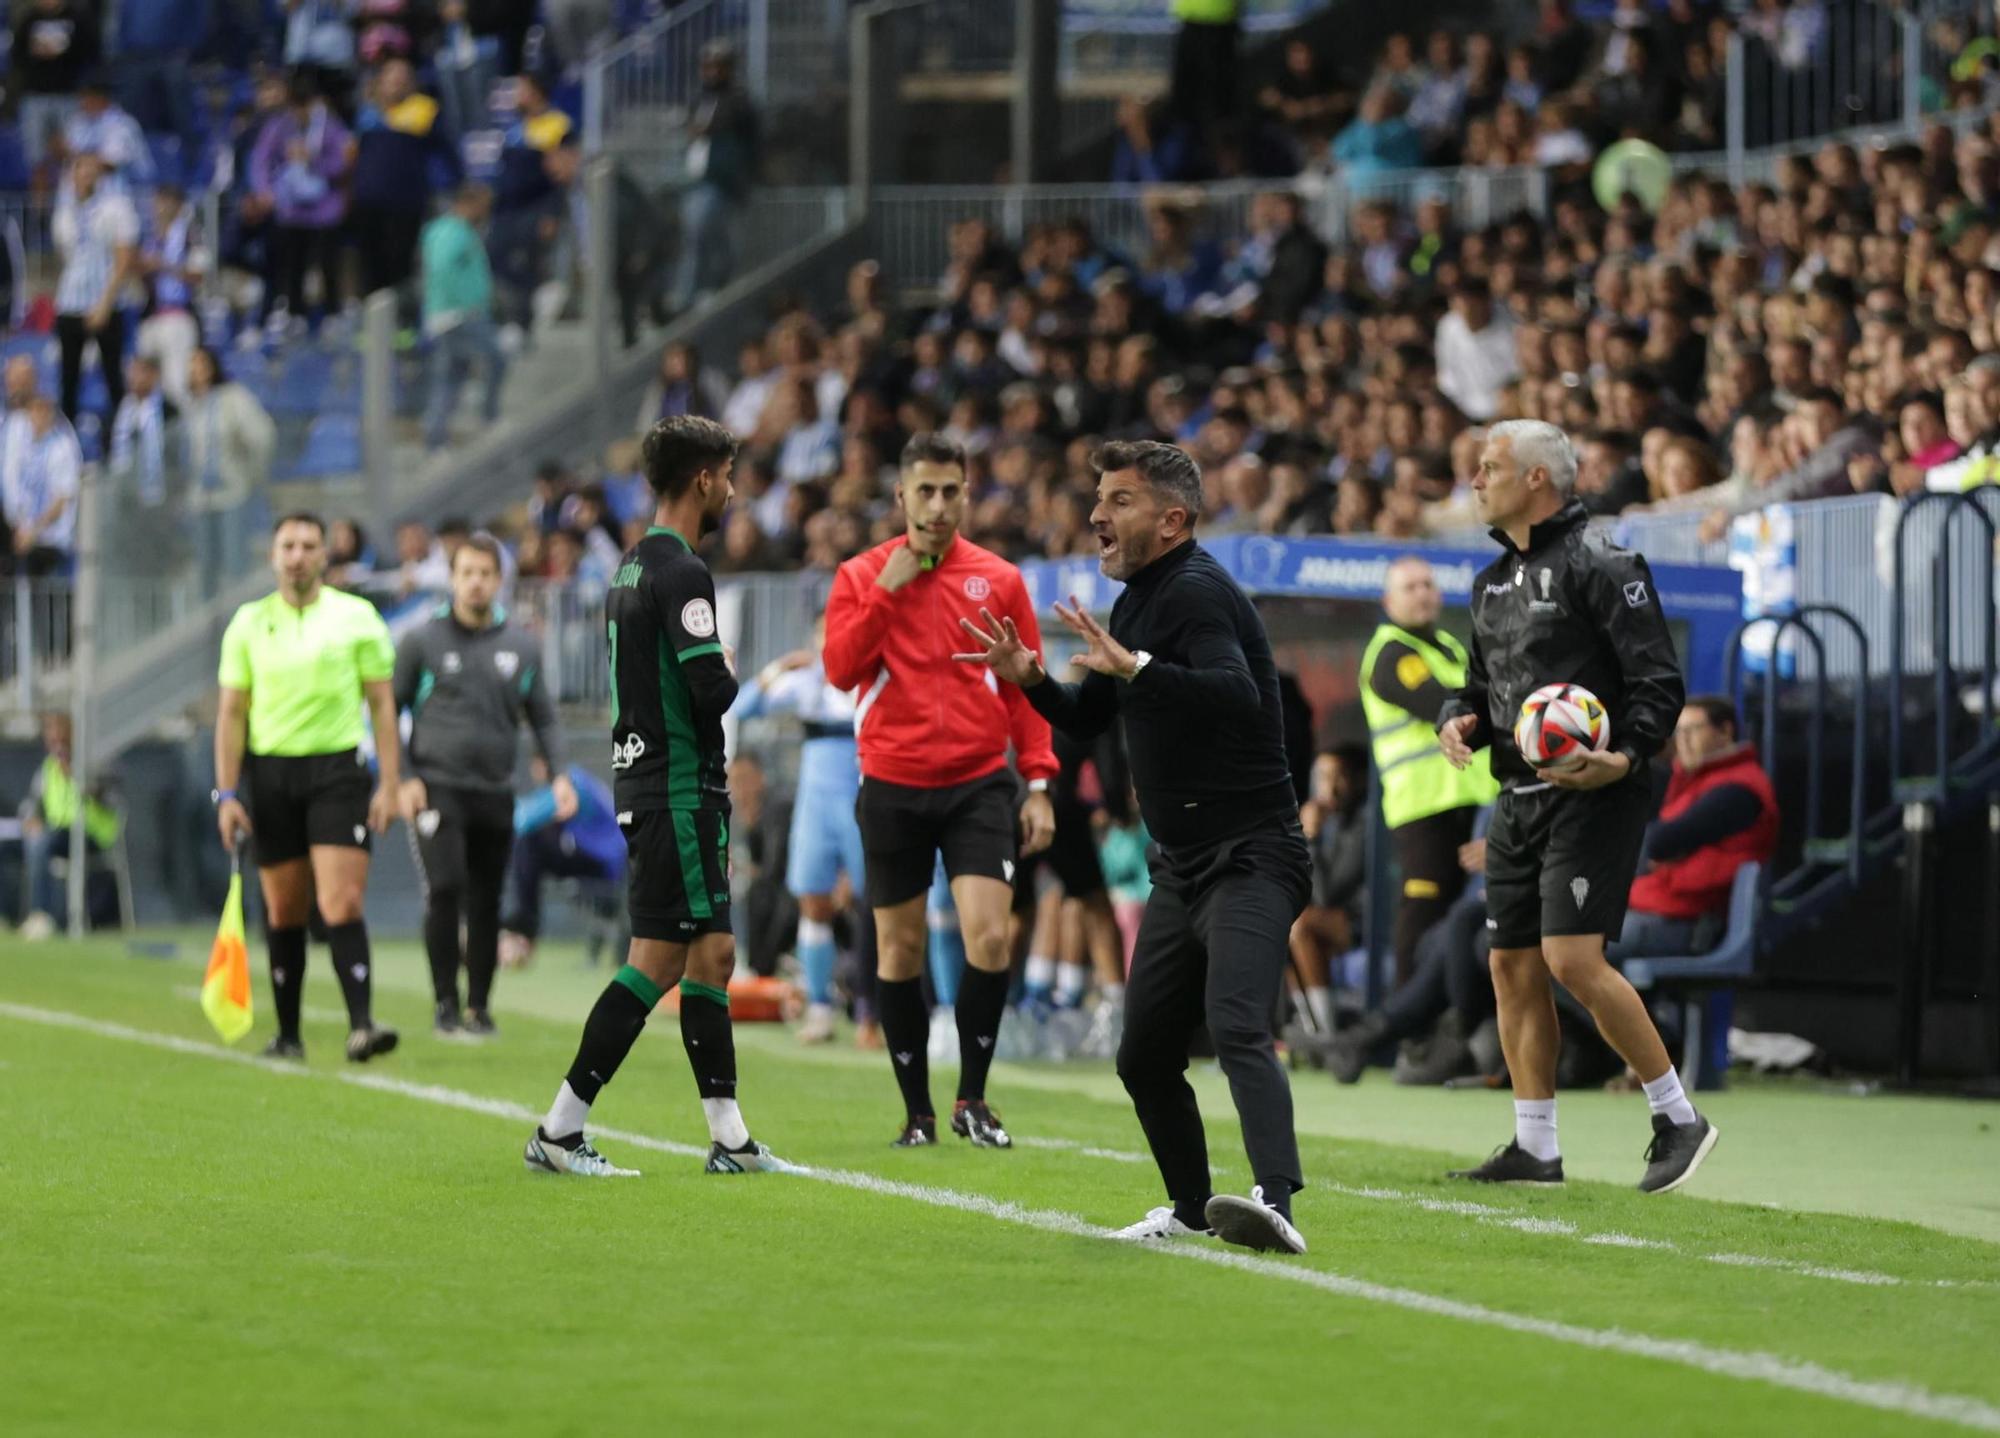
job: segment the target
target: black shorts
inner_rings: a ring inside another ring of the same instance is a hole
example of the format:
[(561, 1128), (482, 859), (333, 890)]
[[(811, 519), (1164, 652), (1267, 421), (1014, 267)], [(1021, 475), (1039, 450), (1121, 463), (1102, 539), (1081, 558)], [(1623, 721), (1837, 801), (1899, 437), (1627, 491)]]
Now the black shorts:
[(273, 866), (306, 857), (311, 847), (330, 846), (370, 849), (371, 837), (366, 819), (375, 781), (355, 749), (326, 754), (305, 756), (245, 755), (242, 783), (257, 865)]
[(856, 801), (856, 815), (862, 838), (867, 902), (875, 909), (893, 907), (926, 894), (933, 881), (937, 856), (941, 853), (948, 879), (972, 875), (1012, 883), (1017, 855), (1017, 787), (1012, 771), (1004, 769), (967, 783), (939, 788), (910, 787), (864, 777)]
[(510, 793), (426, 783), (427, 807), (408, 828), (426, 899), (476, 892), (496, 903), (504, 885), (513, 843), (513, 799)]
[(729, 812), (721, 810), (657, 809), (622, 812), (618, 821), (628, 848), (628, 912), (632, 937), (684, 944), (704, 935), (731, 932)]
[(1039, 877), (1044, 870), (1053, 875), (1065, 899), (1085, 899), (1104, 892), (1106, 887), (1092, 823), (1093, 810), (1085, 806), (1075, 805), (1055, 808), (1055, 834), (1048, 848), (1036, 854), (1023, 857), (1016, 872), (1016, 912), (1032, 911), (1038, 897)]
[(1535, 948), (1544, 937), (1583, 935), (1619, 936), (1652, 809), (1651, 787), (1642, 774), (1596, 790), (1576, 791), (1553, 788), (1526, 793), (1506, 792), (1498, 798), (1487, 838), (1486, 877), (1489, 923), (1494, 948)]

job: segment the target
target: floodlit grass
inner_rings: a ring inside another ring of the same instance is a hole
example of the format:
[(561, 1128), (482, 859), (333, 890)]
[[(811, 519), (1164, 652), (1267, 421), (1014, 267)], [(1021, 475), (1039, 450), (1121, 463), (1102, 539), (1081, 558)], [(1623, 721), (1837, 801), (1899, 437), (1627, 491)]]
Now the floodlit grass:
[[(0, 1168), (0, 1430), (10, 1434), (667, 1434), (695, 1424), (754, 1432), (908, 1434), (1452, 1433), (1843, 1434), (2000, 1427), (2000, 1109), (1935, 1100), (1859, 1099), (1793, 1086), (1744, 1087), (1705, 1102), (1725, 1136), (1691, 1193), (1650, 1200), (1632, 1191), (1646, 1132), (1640, 1099), (1564, 1098), (1567, 1191), (1495, 1193), (1445, 1185), (1439, 1171), (1506, 1137), (1505, 1096), (1399, 1091), (1379, 1078), (1338, 1092), (1321, 1075), (1296, 1075), (1309, 1188), (1296, 1203), (1311, 1255), (1233, 1267), (1135, 1251), (1059, 1225), (1122, 1226), (1162, 1199), (1135, 1122), (1104, 1066), (998, 1067), (992, 1093), (1024, 1147), (892, 1152), (897, 1100), (880, 1055), (797, 1051), (783, 1032), (741, 1029), (743, 1101), (753, 1132), (788, 1158), (840, 1176), (704, 1177), (697, 1160), (606, 1136), (601, 1147), (644, 1179), (595, 1185), (525, 1173), (519, 1149), (573, 1052), (577, 1023), (601, 982), (560, 951), (499, 984), (500, 1040), (479, 1047), (432, 1040), (420, 957), (411, 945), (381, 944), (379, 1007), (406, 1035), (398, 1054), (359, 1071), (340, 1062), (338, 998), (321, 954), (312, 959), (304, 1075), (141, 1041), (159, 1035), (218, 1050), (194, 1002), (199, 942), (174, 963), (130, 958), (119, 941), (36, 947), (0, 942), (0, 1089), (13, 1137)], [(659, 1018), (597, 1109), (606, 1127), (692, 1147), (706, 1139), (673, 1022)], [(1222, 1188), (1244, 1183), (1242, 1154), (1219, 1079), (1199, 1076)], [(1300, 1268), (1357, 1282), (1313, 1286), (1286, 1278)], [(259, 979), (260, 1024), (244, 1053), (269, 1036), (268, 998)], [(1642, 1357), (1637, 1339), (1692, 1345)], [(1509, 1315), (1567, 1327), (1522, 1332)]]

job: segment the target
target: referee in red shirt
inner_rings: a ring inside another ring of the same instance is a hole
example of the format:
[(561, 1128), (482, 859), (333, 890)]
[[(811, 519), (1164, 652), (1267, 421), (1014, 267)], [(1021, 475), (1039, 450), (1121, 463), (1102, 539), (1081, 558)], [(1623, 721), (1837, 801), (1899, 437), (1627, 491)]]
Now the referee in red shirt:
[[(986, 1101), (985, 1085), (1009, 989), (1008, 925), (1016, 860), (1046, 848), (1055, 833), (1048, 783), (1058, 772), (1049, 726), (1014, 685), (997, 685), (987, 672), (952, 661), (962, 644), (958, 621), (988, 611), (1011, 618), (1026, 644), (1039, 647), (1039, 629), (1018, 568), (959, 535), (969, 502), (963, 450), (941, 435), (920, 432), (905, 447), (896, 488), (908, 533), (846, 561), (836, 575), (825, 618), (824, 666), (829, 684), (857, 691), (857, 737), (862, 780), (856, 808), (863, 843), (866, 894), (877, 924), (879, 1019), (907, 1112), (898, 1147), (934, 1145), (938, 1134), (926, 1067), (927, 1015), (921, 982), (927, 944), (925, 897), (941, 852), (962, 927), (968, 965), (956, 1002), (962, 1071), (951, 1128), (976, 1146), (1007, 1148), (1012, 1140)], [(1008, 763), (1009, 747), (1029, 790), (1023, 803)]]

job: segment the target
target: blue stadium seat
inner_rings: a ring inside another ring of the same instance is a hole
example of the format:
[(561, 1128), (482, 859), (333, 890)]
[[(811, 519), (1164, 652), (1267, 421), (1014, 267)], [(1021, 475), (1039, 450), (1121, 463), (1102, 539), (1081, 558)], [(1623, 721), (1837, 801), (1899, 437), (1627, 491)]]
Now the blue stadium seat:
[(30, 188), (32, 176), (18, 127), (11, 123), (0, 124), (0, 191), (19, 192)]
[(1735, 981), (1751, 977), (1758, 951), (1758, 924), (1763, 901), (1764, 866), (1749, 862), (1739, 869), (1733, 881), (1723, 936), (1714, 949), (1705, 954), (1680, 957), (1638, 958), (1625, 961), (1621, 970), (1634, 987), (1680, 997), (1683, 1021), (1683, 1050), (1680, 1065), (1681, 1080), (1688, 1089), (1722, 1088), (1728, 1063), (1727, 1038)]
[(274, 477), (282, 479), (324, 478), (354, 473), (362, 468), (362, 452), (359, 416), (334, 414), (317, 417), (310, 425), (302, 453)]

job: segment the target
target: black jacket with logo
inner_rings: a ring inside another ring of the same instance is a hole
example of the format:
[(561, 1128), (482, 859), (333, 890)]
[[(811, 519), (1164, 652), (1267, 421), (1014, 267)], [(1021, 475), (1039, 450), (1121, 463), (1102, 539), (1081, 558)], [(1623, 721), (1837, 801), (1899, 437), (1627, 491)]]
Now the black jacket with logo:
[(507, 623), (497, 609), (495, 620), (481, 631), (465, 627), (446, 603), (429, 620), (406, 633), (399, 643), (391, 687), (398, 707), (412, 716), (403, 773), (443, 787), (502, 792), (512, 790), (520, 724), (525, 720), (552, 775), (567, 767), (554, 703), (540, 670), (541, 648), (533, 637)]
[(1681, 669), (1647, 561), (1588, 527), (1586, 510), (1572, 499), (1561, 511), (1533, 527), (1525, 553), (1500, 530), (1492, 531), (1505, 552), (1475, 578), (1472, 594), (1473, 629), (1466, 683), (1440, 713), (1439, 724), (1470, 712), (1479, 718), (1469, 742), (1474, 749), (1491, 744), (1493, 774), (1508, 788), (1538, 781), (1536, 771), (1519, 756), (1512, 728), (1523, 700), (1543, 685), (1565, 681), (1589, 689), (1605, 706), (1610, 724), (1610, 750), (1627, 754), (1636, 775), (1670, 740), (1686, 698)]

